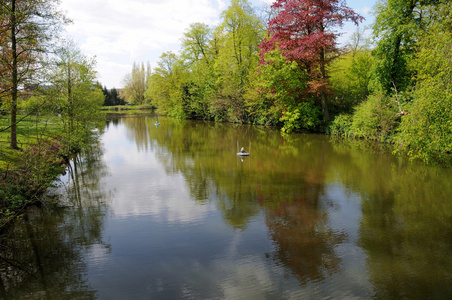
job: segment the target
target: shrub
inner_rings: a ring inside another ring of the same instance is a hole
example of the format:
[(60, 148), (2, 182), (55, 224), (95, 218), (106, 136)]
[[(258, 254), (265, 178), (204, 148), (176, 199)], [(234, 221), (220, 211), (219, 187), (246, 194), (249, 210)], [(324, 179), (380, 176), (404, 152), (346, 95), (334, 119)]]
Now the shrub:
[(351, 127), (350, 128), (352, 136), (371, 140), (388, 141), (394, 131), (397, 124), (398, 112), (395, 104), (396, 102), (391, 98), (380, 93), (378, 94), (369, 96), (368, 99), (357, 106), (353, 115)]
[(65, 166), (65, 160), (61, 154), (61, 145), (57, 142), (46, 143), (25, 149), (20, 155), (17, 163), (14, 168), (5, 170), (0, 175), (0, 217), (4, 220), (15, 214), (20, 213), (23, 208), (39, 199), (39, 197), (52, 183), (58, 175), (64, 172)]
[(352, 124), (352, 116), (350, 115), (346, 115), (343, 114), (336, 116), (334, 120), (330, 123), (328, 129), (327, 127), (327, 132), (331, 135), (343, 136), (350, 137), (352, 134), (351, 128)]

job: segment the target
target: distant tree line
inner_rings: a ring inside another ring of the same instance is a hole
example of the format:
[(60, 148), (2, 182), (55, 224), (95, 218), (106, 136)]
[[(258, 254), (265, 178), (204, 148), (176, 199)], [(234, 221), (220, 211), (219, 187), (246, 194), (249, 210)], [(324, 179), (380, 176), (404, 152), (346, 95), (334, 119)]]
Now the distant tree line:
[(125, 105), (126, 103), (124, 99), (120, 97), (120, 95), (117, 90), (116, 88), (111, 88), (113, 89), (109, 90), (104, 86), (102, 89), (103, 94), (105, 98), (103, 105), (104, 106), (108, 106)]

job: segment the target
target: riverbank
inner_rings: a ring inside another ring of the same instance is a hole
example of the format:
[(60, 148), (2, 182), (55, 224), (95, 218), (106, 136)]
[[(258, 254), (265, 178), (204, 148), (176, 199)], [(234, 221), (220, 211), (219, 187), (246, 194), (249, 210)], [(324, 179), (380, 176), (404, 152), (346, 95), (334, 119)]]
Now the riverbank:
[[(446, 146), (439, 146), (429, 151), (428, 155), (414, 154), (414, 146), (404, 145), (398, 129), (397, 129), (400, 124), (400, 115), (395, 113), (391, 113), (388, 118), (392, 121), (378, 119), (376, 122), (373, 117), (368, 120), (364, 116), (342, 115), (338, 115), (333, 120), (328, 123), (318, 127), (317, 130), (309, 130), (301, 128), (291, 131), (294, 133), (319, 133), (348, 140), (363, 140), (378, 143), (383, 147), (390, 147), (392, 152), (396, 155), (406, 156), (412, 161), (418, 160), (430, 165), (437, 165), (448, 168), (452, 168), (452, 150)], [(119, 106), (103, 107), (102, 111), (108, 115), (118, 117), (150, 114), (148, 113), (153, 112), (161, 116), (167, 116), (151, 105), (141, 105), (139, 106)], [(231, 120), (220, 120), (208, 119), (213, 122), (233, 123), (268, 126), (284, 130), (284, 128), (275, 124), (268, 124), (266, 125), (249, 122), (234, 122)], [(450, 140), (450, 134), (445, 132), (444, 137), (435, 140), (436, 143), (444, 145)], [(196, 120), (196, 118), (186, 118), (189, 120)], [(422, 150), (416, 148), (418, 152)]]
[[(3, 273), (6, 299), (20, 299), (34, 297), (65, 299), (96, 295), (99, 299), (122, 298), (183, 298), (187, 290), (197, 299), (214, 298), (226, 294), (234, 298), (277, 298), (287, 294), (299, 299), (314, 292), (319, 297), (367, 299), (391, 291), (394, 297), (425, 298), (450, 294), (452, 262), (451, 258), (452, 170), (411, 163), (375, 148), (378, 144), (361, 140), (333, 138), (318, 134), (285, 134), (258, 126), (247, 126), (159, 117), (160, 127), (154, 126), (156, 118), (140, 116), (113, 119), (105, 129), (101, 142), (86, 150), (77, 159), (73, 159), (60, 189), (52, 189), (52, 201), (65, 205), (33, 206), (2, 241), (3, 248), (1, 266)], [(237, 139), (245, 146), (252, 144), (251, 157), (237, 158)], [(389, 269), (393, 278), (385, 281)], [(229, 286), (235, 287), (233, 292), (224, 290)]]
[(151, 105), (146, 104), (142, 105), (127, 105), (107, 106), (103, 106), (101, 109), (102, 112), (109, 115), (116, 115), (114, 114), (122, 115), (129, 114), (133, 115), (146, 114), (155, 109), (156, 108)]
[[(22, 121), (17, 124), (17, 137), (19, 150), (12, 150), (9, 145), (9, 130), (0, 131), (0, 230), (23, 213), (27, 207), (39, 202), (41, 196), (52, 184), (59, 175), (64, 173), (70, 153), (62, 135), (63, 129), (63, 124), (56, 116), (18, 116)], [(9, 128), (9, 117), (0, 118), (0, 128)]]

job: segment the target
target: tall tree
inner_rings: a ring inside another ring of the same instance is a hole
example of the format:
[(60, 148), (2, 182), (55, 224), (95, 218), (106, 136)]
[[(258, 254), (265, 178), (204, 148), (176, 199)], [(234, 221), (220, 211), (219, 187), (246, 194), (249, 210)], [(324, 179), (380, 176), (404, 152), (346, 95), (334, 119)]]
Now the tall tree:
[(156, 106), (160, 114), (167, 114), (174, 117), (181, 118), (185, 117), (184, 106), (182, 94), (183, 76), (184, 78), (182, 63), (174, 53), (170, 52), (166, 52), (161, 55), (156, 67), (148, 80), (148, 87), (146, 91), (146, 98), (150, 100), (152, 104)]
[(144, 63), (139, 64), (135, 63), (133, 65), (132, 72), (126, 75), (124, 79), (124, 85), (123, 92), (124, 100), (130, 103), (144, 104), (145, 100), (145, 95), (147, 77), (149, 76), (150, 72), (150, 66), (148, 63), (148, 70), (146, 71)]
[(216, 54), (215, 68), (213, 82), (215, 83), (211, 88), (209, 98), (209, 104), (211, 113), (216, 120), (227, 120), (235, 122), (242, 122), (247, 118), (243, 98), (250, 74), (256, 71), (258, 63), (258, 46), (265, 34), (264, 26), (247, 0), (232, 0), (230, 5), (221, 15), (221, 24), (216, 29), (214, 33), (214, 39), (212, 44)]
[(84, 55), (75, 43), (69, 41), (57, 49), (53, 67), (50, 72), (51, 91), (50, 95), (57, 99), (57, 104), (60, 108), (65, 130), (65, 137), (69, 146), (71, 151), (78, 151), (82, 147), (81, 143), (85, 140), (84, 137), (88, 135), (93, 126), (100, 117), (100, 109), (105, 99), (100, 88), (96, 83), (95, 60)]
[(4, 0), (0, 2), (0, 23), (1, 27), (0, 32), (0, 43), (1, 55), (0, 60), (2, 76), (2, 81), (0, 95), (10, 100), (11, 113), (11, 138), (10, 147), (14, 149), (18, 149), (16, 128), (17, 124), (17, 103), (20, 90), (27, 84), (36, 83), (37, 80), (36, 71), (42, 67), (42, 59), (48, 48), (49, 42), (52, 38), (55, 31), (65, 20), (61, 13), (57, 11), (58, 0)]
[(452, 162), (452, 53), (452, 3), (444, 1), (445, 2), (430, 10), (429, 17), (435, 20), (425, 32), (421, 33), (416, 44), (417, 51), (413, 61), (413, 67), (417, 75), (417, 82), (414, 90), (412, 103), (406, 106), (408, 113), (402, 115), (402, 120), (396, 138), (396, 147), (407, 152), (409, 157), (422, 159), (426, 162), (433, 162), (451, 166)]
[(233, 72), (233, 76), (238, 85), (232, 88), (238, 89), (242, 92), (247, 79), (248, 72), (257, 65), (258, 46), (264, 35), (263, 25), (261, 21), (256, 15), (248, 0), (232, 0), (230, 5), (227, 10), (223, 11), (221, 15), (222, 22), (219, 28), (224, 35), (224, 48), (221, 54), (223, 61), (220, 61), (224, 71), (229, 70)]
[(110, 106), (114, 105), (112, 100), (112, 96), (110, 92), (105, 85), (102, 89), (102, 90), (104, 97), (104, 106)]
[(210, 28), (206, 24), (198, 23), (192, 23), (189, 28), (184, 34), (184, 38), (182, 40), (183, 57), (191, 64), (201, 61), (205, 62), (209, 66), (211, 62), (209, 55), (209, 46), (208, 44), (210, 40), (211, 32)]
[(334, 29), (343, 26), (344, 21), (351, 21), (358, 24), (363, 18), (357, 14), (350, 8), (346, 6), (345, 1), (341, 0), (277, 0), (271, 7), (279, 11), (278, 15), (269, 22), (268, 37), (261, 45), (261, 58), (266, 53), (275, 49), (279, 49), (284, 56), (291, 61), (297, 62), (300, 67), (305, 68), (310, 76), (310, 90), (315, 96), (319, 97), (324, 115), (324, 120), (328, 122), (329, 116), (327, 101), (327, 90), (328, 84), (327, 65), (334, 58), (334, 54), (338, 52), (336, 40), (339, 35)]
[(387, 95), (393, 93), (395, 85), (399, 92), (405, 90), (409, 85), (414, 72), (409, 70), (409, 66), (417, 47), (416, 44), (424, 30), (427, 30), (430, 25), (435, 23), (435, 7), (448, 4), (451, 1), (441, 0), (381, 0), (376, 3), (375, 10), (376, 19), (373, 28), (373, 33), (374, 37), (377, 42), (377, 46), (373, 52), (378, 59), (375, 69), (376, 80)]
[(184, 34), (182, 41), (181, 57), (185, 64), (185, 69), (190, 71), (190, 75), (185, 78), (182, 88), (183, 92), (182, 99), (184, 103), (184, 107), (187, 117), (194, 118), (206, 118), (208, 115), (208, 106), (206, 94), (208, 83), (208, 79), (213, 71), (216, 57), (211, 43), (213, 34), (211, 29), (206, 24), (198, 23), (193, 23)]

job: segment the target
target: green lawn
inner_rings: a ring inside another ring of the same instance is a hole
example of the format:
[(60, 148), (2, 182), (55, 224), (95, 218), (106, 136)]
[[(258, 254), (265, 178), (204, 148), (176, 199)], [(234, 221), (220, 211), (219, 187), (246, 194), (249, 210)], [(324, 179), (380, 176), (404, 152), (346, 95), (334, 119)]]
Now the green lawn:
[[(23, 149), (36, 144), (41, 140), (45, 140), (54, 137), (60, 133), (62, 129), (62, 124), (58, 117), (48, 116), (29, 116), (17, 124), (17, 139), (19, 148)], [(6, 128), (10, 125), (10, 117), (7, 115), (0, 115), (0, 169), (4, 169), (9, 165), (14, 165), (19, 153), (18, 151), (10, 149), (10, 129), (4, 130)], [(24, 115), (18, 115), (17, 120), (23, 119)]]
[(148, 113), (149, 111), (153, 109), (154, 108), (150, 105), (144, 104), (146, 105), (130, 105), (110, 106), (103, 106), (101, 109), (102, 112), (109, 114), (135, 114)]

